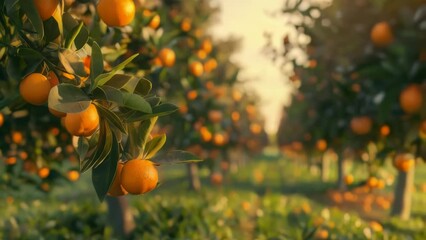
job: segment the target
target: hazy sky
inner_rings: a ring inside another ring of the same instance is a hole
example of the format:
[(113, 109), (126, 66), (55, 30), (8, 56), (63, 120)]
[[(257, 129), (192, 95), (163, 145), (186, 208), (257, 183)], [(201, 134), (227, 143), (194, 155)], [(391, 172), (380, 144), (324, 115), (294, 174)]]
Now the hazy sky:
[(290, 89), (285, 76), (279, 71), (278, 66), (274, 66), (270, 60), (262, 52), (262, 47), (265, 45), (266, 41), (263, 35), (264, 31), (275, 32), (276, 37), (282, 37), (281, 33), (284, 28), (284, 24), (277, 18), (270, 17), (267, 13), (280, 9), (283, 2), (282, 0), (215, 0), (215, 4), (219, 4), (221, 11), (219, 18), (220, 21), (213, 27), (212, 33), (219, 38), (223, 38), (232, 35), (243, 38), (241, 51), (235, 54), (234, 60), (238, 62), (244, 68), (240, 75), (241, 78), (251, 80), (246, 84), (251, 88), (256, 90), (261, 97), (261, 110), (266, 118), (266, 130), (270, 133), (275, 133), (277, 129), (281, 114), (283, 103), (287, 101)]

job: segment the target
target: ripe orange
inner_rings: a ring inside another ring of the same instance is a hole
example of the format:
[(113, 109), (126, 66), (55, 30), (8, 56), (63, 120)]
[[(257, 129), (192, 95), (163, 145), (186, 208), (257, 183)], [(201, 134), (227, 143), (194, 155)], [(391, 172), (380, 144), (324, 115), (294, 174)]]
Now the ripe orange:
[(373, 188), (377, 187), (378, 183), (378, 179), (377, 178), (372, 176), (373, 177), (369, 177), (367, 180), (367, 186), (371, 188)]
[(314, 239), (323, 240), (327, 239), (329, 238), (329, 234), (327, 230), (325, 229), (319, 229), (315, 232)]
[(217, 68), (217, 61), (213, 58), (212, 58), (208, 60), (204, 63), (204, 70), (206, 73), (210, 73), (211, 72), (215, 69)]
[(59, 3), (59, 0), (34, 0), (34, 3), (37, 10), (42, 20), (44, 21), (48, 19), (52, 16), (56, 9)]
[(109, 196), (113, 196), (115, 197), (125, 195), (128, 193), (123, 187), (121, 184), (122, 179), (121, 175), (124, 164), (119, 162), (118, 161), (116, 172), (116, 174), (112, 183), (109, 189), (108, 194)]
[(104, 23), (110, 27), (121, 27), (127, 25), (133, 21), (135, 14), (135, 5), (133, 0), (99, 0), (97, 7), (97, 11), (99, 16)]
[(87, 56), (83, 58), (84, 69), (87, 74), (89, 75), (90, 73), (91, 57), (92, 56), (87, 55)]
[(201, 137), (204, 142), (209, 142), (213, 137), (212, 133), (208, 129), (207, 127), (201, 127), (200, 130)]
[(206, 52), (208, 55), (211, 52), (213, 47), (212, 48), (212, 44), (210, 40), (208, 39), (204, 39), (201, 44), (201, 47), (200, 48)]
[(152, 65), (157, 67), (161, 67), (162, 66), (162, 62), (160, 58), (158, 57), (156, 57), (152, 59), (151, 62)]
[(214, 133), (213, 140), (214, 144), (218, 146), (222, 146), (226, 143), (227, 139), (225, 135), (220, 133), (216, 133), (215, 135)]
[(70, 181), (74, 182), (78, 180), (80, 176), (80, 173), (78, 171), (74, 170), (71, 170), (67, 172), (67, 177)]
[(8, 165), (12, 165), (16, 164), (17, 160), (17, 158), (15, 157), (9, 157), (5, 159), (5, 163)]
[(218, 110), (210, 110), (208, 113), (208, 117), (210, 121), (214, 123), (218, 123), (222, 120), (223, 116), (222, 112)]
[(198, 96), (198, 94), (196, 90), (191, 90), (187, 92), (187, 96), (188, 100), (195, 100)]
[(236, 122), (240, 119), (240, 115), (239, 112), (234, 111), (233, 113), (232, 111), (231, 118), (234, 122)]
[(390, 25), (386, 22), (382, 22), (376, 23), (373, 27), (370, 34), (371, 40), (376, 46), (381, 47), (385, 47), (392, 43), (394, 39), (394, 38)]
[(344, 181), (346, 185), (350, 185), (354, 182), (354, 178), (353, 175), (349, 174), (344, 176)]
[(182, 31), (185, 32), (189, 32), (191, 30), (192, 26), (192, 21), (188, 18), (184, 18), (182, 21), (180, 26)]
[(122, 170), (121, 177), (121, 184), (125, 190), (132, 194), (141, 194), (146, 193), (152, 190), (157, 187), (158, 181), (158, 172), (156, 168), (152, 162), (148, 160), (134, 159), (125, 163)]
[(4, 116), (1, 112), (0, 115), (0, 128), (4, 123)]
[(20, 93), (23, 99), (27, 102), (34, 105), (42, 105), (47, 102), (49, 93), (51, 88), (51, 85), (47, 77), (39, 73), (33, 73), (26, 76), (21, 82), (19, 87)]
[(203, 64), (197, 61), (192, 62), (189, 66), (189, 69), (191, 74), (197, 77), (199, 77), (203, 74), (204, 70)]
[(355, 134), (360, 135), (364, 135), (369, 133), (372, 127), (373, 122), (372, 121), (370, 117), (366, 116), (358, 116), (360, 117), (355, 117), (351, 119), (350, 125), (351, 129)]
[(151, 20), (148, 25), (148, 26), (153, 29), (157, 29), (160, 25), (161, 21), (160, 17), (157, 13), (154, 17), (153, 16)]
[(327, 141), (323, 139), (320, 139), (316, 142), (316, 146), (317, 150), (321, 151), (325, 151), (327, 148)]
[(414, 157), (410, 154), (398, 154), (395, 158), (394, 162), (394, 166), (399, 170), (405, 172), (407, 172), (414, 166), (415, 162)]
[(406, 87), (406, 88), (402, 90), (399, 100), (400, 100), (400, 105), (403, 111), (409, 114), (413, 114), (419, 112), (422, 106), (423, 99), (421, 87), (419, 84), (411, 84)]
[(91, 135), (95, 132), (98, 127), (99, 123), (99, 116), (95, 105), (90, 104), (88, 108), (81, 112), (77, 113), (68, 113), (65, 118), (65, 127), (69, 133), (75, 136), (86, 136), (86, 137)]
[(43, 179), (48, 177), (50, 173), (50, 169), (47, 167), (43, 167), (39, 169), (38, 172), (38, 176)]
[(383, 125), (382, 127), (381, 125), (380, 132), (381, 136), (385, 137), (389, 135), (390, 133), (390, 127), (387, 125)]
[(22, 133), (23, 132), (16, 131), (12, 131), (12, 142), (13, 142), (17, 144), (21, 144), (23, 141), (24, 137)]
[(232, 96), (233, 100), (237, 102), (241, 100), (242, 98), (242, 94), (241, 92), (237, 90), (233, 90), (232, 92)]
[(223, 181), (223, 177), (222, 174), (221, 174), (217, 172), (213, 173), (212, 172), (210, 179), (212, 184), (215, 185), (221, 185)]
[(256, 123), (251, 123), (249, 129), (250, 127), (250, 131), (254, 134), (260, 134), (262, 130), (262, 126), (260, 124)]
[(206, 58), (207, 56), (207, 54), (204, 50), (200, 49), (196, 51), (196, 54), (198, 58), (202, 60)]
[(176, 57), (175, 53), (172, 49), (168, 48), (164, 48), (159, 52), (159, 56), (158, 56), (161, 61), (162, 65), (168, 67), (172, 67), (175, 63)]

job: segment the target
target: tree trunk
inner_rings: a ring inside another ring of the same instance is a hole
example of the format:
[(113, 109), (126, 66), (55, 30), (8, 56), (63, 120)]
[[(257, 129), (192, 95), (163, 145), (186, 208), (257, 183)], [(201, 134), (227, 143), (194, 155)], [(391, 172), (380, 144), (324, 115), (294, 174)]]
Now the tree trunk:
[(201, 183), (199, 178), (198, 169), (198, 165), (195, 163), (189, 163), (191, 164), (187, 164), (188, 170), (188, 178), (190, 186), (189, 186), (191, 190), (198, 191), (201, 189)]
[(133, 216), (130, 210), (129, 205), (127, 199), (123, 196), (118, 197), (114, 197), (106, 196), (106, 200), (108, 207), (108, 216), (109, 222), (113, 229), (115, 235), (121, 238), (129, 238), (133, 232), (135, 228), (135, 224)]
[(321, 179), (323, 182), (327, 182), (329, 179), (329, 169), (330, 163), (329, 158), (325, 157), (324, 158), (324, 154), (321, 154), (320, 158), (321, 168)]
[(337, 170), (338, 170), (337, 180), (337, 184), (338, 190), (343, 191), (345, 191), (347, 187), (344, 181), (345, 169), (345, 157), (342, 152), (339, 152), (337, 162), (338, 166)]
[(411, 168), (408, 172), (398, 171), (398, 175), (394, 193), (394, 200), (392, 205), (391, 216), (399, 216), (401, 219), (406, 220), (410, 218), (411, 210), (411, 204), (412, 194), (414, 182), (414, 168)]

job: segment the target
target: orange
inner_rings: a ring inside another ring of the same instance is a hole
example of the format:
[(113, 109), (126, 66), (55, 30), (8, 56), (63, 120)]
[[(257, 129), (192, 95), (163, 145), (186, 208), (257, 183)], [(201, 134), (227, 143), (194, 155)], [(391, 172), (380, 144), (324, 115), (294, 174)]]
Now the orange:
[(201, 44), (201, 47), (200, 48), (206, 52), (208, 55), (211, 52), (213, 47), (212, 48), (212, 44), (210, 40), (208, 39), (204, 39)]
[(68, 113), (65, 117), (65, 127), (69, 133), (75, 136), (86, 136), (86, 137), (91, 135), (95, 132), (98, 127), (99, 123), (99, 115), (96, 108), (94, 104), (90, 104), (88, 108), (81, 112), (77, 113)]
[(236, 90), (235, 90), (232, 92), (232, 96), (233, 100), (237, 102), (241, 100), (242, 98), (242, 93), (240, 91)]
[(151, 60), (151, 64), (154, 66), (160, 67), (162, 66), (162, 62), (160, 58), (158, 57), (156, 57)]
[(210, 180), (213, 185), (221, 185), (223, 181), (223, 177), (222, 174), (221, 174), (217, 172), (213, 173), (212, 173), (210, 177)]
[(12, 165), (16, 164), (17, 160), (17, 158), (15, 157), (8, 157), (5, 161), (6, 164), (8, 165)]
[(97, 7), (97, 11), (100, 18), (104, 23), (110, 27), (121, 27), (129, 24), (133, 21), (135, 14), (135, 5), (133, 0), (99, 0)]
[(373, 27), (370, 34), (371, 40), (373, 44), (379, 47), (385, 47), (392, 43), (394, 39), (394, 37), (390, 26), (387, 22), (383, 21), (383, 22), (376, 23)]
[(179, 112), (182, 114), (186, 114), (188, 111), (188, 106), (185, 104), (183, 104), (179, 106)]
[(153, 29), (157, 29), (160, 25), (161, 21), (160, 17), (157, 13), (154, 17), (153, 16), (151, 20), (148, 25), (148, 26)]
[(219, 146), (223, 146), (226, 142), (227, 140), (225, 135), (220, 133), (216, 133), (215, 135), (214, 133), (213, 140), (215, 145)]
[(369, 224), (370, 228), (375, 232), (382, 232), (383, 230), (383, 226), (379, 223), (375, 221), (371, 221)]
[(43, 21), (47, 20), (48, 19), (52, 16), (56, 9), (59, 3), (59, 0), (34, 0), (34, 3), (38, 13)]
[(132, 194), (141, 194), (146, 193), (152, 190), (157, 187), (158, 181), (158, 172), (156, 168), (152, 162), (148, 160), (134, 159), (125, 163), (122, 170), (121, 177), (121, 184), (125, 190)]
[(198, 94), (196, 90), (191, 90), (187, 92), (187, 98), (190, 100), (195, 100), (198, 96)]
[(231, 118), (234, 122), (236, 122), (240, 119), (240, 115), (239, 112), (234, 111), (233, 113), (232, 111)]
[(420, 110), (422, 106), (423, 98), (421, 88), (422, 87), (418, 84), (411, 84), (401, 91), (400, 98), (399, 97), (400, 105), (401, 107), (404, 112), (410, 114), (418, 113)]
[(381, 125), (380, 132), (381, 136), (385, 137), (389, 135), (390, 133), (390, 127), (387, 125), (383, 125), (382, 127)]
[(322, 139), (319, 139), (316, 143), (316, 148), (320, 151), (325, 151), (327, 148), (327, 144), (326, 140)]
[(197, 50), (196, 53), (196, 54), (198, 58), (203, 60), (204, 59), (207, 57), (207, 54), (204, 50), (200, 49), (201, 50)]
[(34, 105), (42, 105), (47, 102), (49, 93), (51, 88), (51, 85), (47, 77), (39, 73), (33, 73), (26, 76), (21, 82), (19, 87), (20, 93), (23, 99), (27, 102)]
[(28, 153), (24, 151), (22, 151), (19, 153), (19, 157), (23, 160), (26, 160), (28, 157)]
[(204, 63), (204, 70), (206, 73), (210, 73), (211, 72), (215, 69), (217, 68), (217, 61), (213, 58), (212, 58), (208, 60)]
[(262, 130), (262, 126), (260, 124), (256, 123), (251, 123), (249, 129), (250, 127), (250, 131), (254, 134), (260, 134)]
[(0, 115), (0, 128), (4, 123), (4, 116), (1, 112)]
[(197, 61), (192, 62), (189, 66), (189, 69), (191, 74), (197, 77), (200, 77), (203, 73), (204, 71), (203, 64)]
[(211, 81), (207, 81), (205, 84), (206, 89), (208, 90), (212, 90), (215, 86), (213, 82)]
[(413, 156), (409, 154), (398, 154), (395, 158), (394, 162), (394, 166), (399, 170), (404, 172), (408, 172), (413, 166), (414, 168), (415, 161)]
[(180, 27), (183, 32), (189, 32), (191, 30), (192, 26), (192, 21), (188, 18), (184, 18), (181, 23)]
[(48, 108), (49, 112), (53, 115), (60, 118), (65, 117), (67, 114), (63, 112), (57, 111), (51, 108)]
[(84, 57), (83, 59), (84, 69), (87, 74), (90, 74), (91, 57), (92, 56), (87, 55), (89, 56)]
[(108, 194), (109, 196), (113, 196), (115, 197), (125, 195), (128, 193), (123, 187), (121, 184), (122, 179), (121, 175), (124, 164), (119, 162), (118, 162), (115, 176), (113, 181), (109, 189)]
[(56, 74), (52, 71), (50, 71), (47, 76), (48, 79), (51, 85), (51, 87), (53, 87), (59, 84), (59, 80)]
[(329, 234), (327, 230), (325, 229), (319, 229), (315, 232), (314, 239), (324, 240), (329, 238)]
[(210, 110), (208, 113), (208, 117), (210, 121), (214, 123), (218, 123), (222, 120), (223, 116), (222, 112), (218, 110)]
[(367, 186), (371, 188), (373, 188), (377, 187), (378, 183), (378, 179), (375, 177), (369, 177), (367, 180)]
[(383, 189), (385, 186), (385, 181), (382, 179), (378, 179), (377, 186), (375, 186), (379, 189)]
[(349, 174), (344, 176), (344, 181), (346, 185), (350, 185), (354, 182), (354, 178), (353, 175)]
[(78, 180), (80, 176), (80, 173), (78, 171), (74, 170), (71, 170), (67, 172), (67, 177), (70, 181), (74, 182)]
[(176, 57), (175, 53), (172, 49), (168, 48), (164, 48), (159, 52), (159, 56), (158, 56), (163, 66), (170, 67), (172, 67), (175, 63)]
[(39, 169), (38, 172), (38, 176), (43, 179), (48, 177), (50, 173), (50, 169), (47, 167), (43, 167)]
[(373, 122), (372, 121), (370, 117), (366, 116), (358, 116), (360, 117), (355, 117), (351, 119), (350, 125), (351, 129), (355, 134), (360, 135), (364, 135), (369, 133), (372, 127)]
[(13, 142), (17, 144), (21, 144), (23, 141), (24, 137), (22, 133), (23, 132), (16, 131), (12, 131), (12, 142)]
[(213, 137), (212, 133), (209, 131), (207, 127), (201, 127), (200, 130), (201, 137), (204, 142), (209, 142)]

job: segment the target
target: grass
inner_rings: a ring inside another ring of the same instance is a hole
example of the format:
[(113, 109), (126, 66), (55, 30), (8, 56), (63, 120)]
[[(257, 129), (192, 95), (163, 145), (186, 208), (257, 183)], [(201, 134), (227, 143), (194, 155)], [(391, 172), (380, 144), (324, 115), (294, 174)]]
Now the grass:
[[(363, 215), (353, 209), (346, 209), (326, 198), (328, 190), (333, 187), (336, 176), (332, 175), (327, 183), (321, 182), (319, 175), (311, 171), (302, 163), (285, 159), (272, 149), (268, 149), (267, 155), (258, 156), (239, 168), (237, 172), (225, 174), (223, 186), (214, 187), (208, 182), (209, 171), (205, 169), (200, 171), (203, 187), (202, 191), (197, 193), (189, 191), (186, 176), (186, 167), (182, 165), (160, 166), (161, 186), (151, 193), (141, 196), (129, 196), (133, 214), (137, 223), (136, 231), (137, 239), (309, 239), (320, 229), (325, 229), (329, 234), (329, 239), (367, 239), (374, 236), (378, 239), (406, 239), (410, 236), (414, 239), (426, 239), (425, 225), (426, 221), (426, 193), (416, 191), (413, 198), (413, 217), (408, 221), (402, 221), (396, 218), (389, 218), (386, 211), (376, 220), (384, 226), (384, 231), (373, 231), (368, 222), (372, 219), (362, 220)], [(75, 184), (69, 185), (65, 184), (52, 190), (48, 195), (25, 188), (19, 192), (4, 192), (0, 195), (4, 200), (8, 196), (13, 196), (13, 200), (0, 201), (0, 238), (12, 239), (25, 238), (38, 238), (73, 239), (77, 238), (112, 239), (112, 230), (108, 225), (107, 208), (105, 203), (100, 204), (97, 199), (90, 183), (90, 174), (86, 174)], [(416, 185), (426, 182), (426, 167), (420, 164), (416, 169)], [(362, 181), (366, 176), (360, 164), (349, 166), (358, 181)], [(394, 169), (389, 166), (383, 170), (387, 173), (395, 173)], [(384, 194), (391, 194), (391, 186), (380, 192)], [(330, 171), (335, 172), (334, 165)]]

